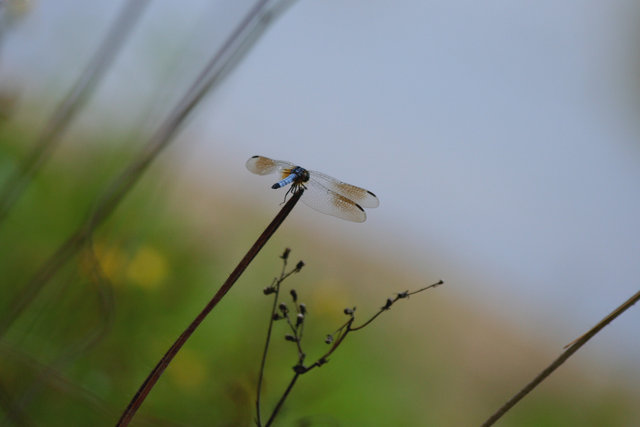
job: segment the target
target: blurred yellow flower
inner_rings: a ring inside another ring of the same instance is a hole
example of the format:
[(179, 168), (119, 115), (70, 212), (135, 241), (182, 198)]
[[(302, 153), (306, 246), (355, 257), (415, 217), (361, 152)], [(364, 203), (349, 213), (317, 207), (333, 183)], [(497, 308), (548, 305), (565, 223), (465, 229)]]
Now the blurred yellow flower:
[(167, 276), (168, 272), (168, 264), (166, 259), (159, 251), (152, 247), (148, 246), (142, 246), (135, 254), (127, 267), (126, 274), (126, 278), (134, 284), (147, 289), (153, 289), (158, 287)]
[(201, 356), (195, 351), (183, 348), (176, 356), (167, 371), (167, 373), (178, 387), (184, 390), (193, 390), (202, 384), (207, 375), (207, 368)]
[(92, 252), (86, 252), (85, 256), (82, 260), (82, 268), (85, 274), (91, 276), (94, 272), (96, 259), (99, 264), (99, 274), (102, 274), (113, 283), (118, 283), (118, 278), (121, 274), (127, 262), (127, 256), (117, 247), (113, 246), (109, 247), (99, 243), (94, 245), (92, 249), (87, 249), (87, 251), (94, 251)]

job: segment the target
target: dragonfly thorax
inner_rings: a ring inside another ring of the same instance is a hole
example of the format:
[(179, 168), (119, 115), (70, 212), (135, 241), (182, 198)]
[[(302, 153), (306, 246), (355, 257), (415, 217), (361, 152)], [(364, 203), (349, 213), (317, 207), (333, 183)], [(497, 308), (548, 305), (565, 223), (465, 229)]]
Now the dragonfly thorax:
[(310, 176), (309, 172), (305, 169), (299, 166), (296, 166), (291, 172), (292, 175), (295, 174), (297, 178), (294, 178), (294, 183), (303, 183), (309, 181), (310, 177)]

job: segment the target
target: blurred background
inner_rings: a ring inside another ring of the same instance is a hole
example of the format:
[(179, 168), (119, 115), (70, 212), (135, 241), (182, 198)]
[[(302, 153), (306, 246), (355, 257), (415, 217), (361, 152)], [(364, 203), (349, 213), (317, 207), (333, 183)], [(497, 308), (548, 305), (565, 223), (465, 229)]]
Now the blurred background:
[[(640, 6), (636, 1), (537, 2), (533, 3), (450, 1), (272, 1), (270, 10), (282, 13), (235, 58), (222, 80), (217, 79), (114, 211), (79, 240), (68, 240), (114, 190), (112, 184), (140, 155), (205, 66), (256, 2), (246, 1), (163, 0), (100, 2), (3, 0), (0, 4), (0, 179), (0, 421), (5, 425), (113, 425), (151, 368), (213, 294), (279, 208), (284, 192), (268, 189), (275, 180), (250, 174), (243, 165), (252, 154), (287, 160), (372, 190), (382, 203), (359, 225), (318, 213), (301, 204), (172, 363), (135, 418), (133, 425), (253, 425), (256, 380), (271, 301), (261, 292), (281, 270), (280, 252), (287, 246), (308, 265), (284, 285), (295, 288), (309, 310), (305, 347), (310, 359), (327, 350), (323, 338), (344, 322), (343, 307), (357, 306), (356, 317), (364, 321), (395, 293), (444, 280), (445, 285), (400, 302), (366, 329), (350, 336), (326, 366), (301, 378), (280, 417), (280, 425), (479, 425), (574, 340), (638, 290), (640, 239), (640, 121)], [(500, 421), (504, 426), (640, 425), (639, 312), (632, 307)], [(296, 350), (281, 337), (288, 331), (279, 324), (265, 379), (265, 412), (276, 403), (290, 376)], [(92, 68), (99, 71), (63, 127), (62, 110)], [(102, 53), (109, 33), (121, 38)]]

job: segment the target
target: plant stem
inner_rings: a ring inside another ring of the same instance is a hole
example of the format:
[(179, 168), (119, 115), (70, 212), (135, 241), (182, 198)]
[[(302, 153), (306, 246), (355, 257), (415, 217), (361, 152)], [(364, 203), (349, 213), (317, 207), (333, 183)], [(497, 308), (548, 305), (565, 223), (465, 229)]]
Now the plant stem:
[(536, 387), (588, 341), (613, 320), (637, 302), (640, 298), (640, 291), (639, 291), (603, 319), (585, 334), (575, 341), (555, 360), (546, 368), (536, 376), (533, 380), (517, 393), (483, 423), (481, 427), (487, 427), (492, 425), (531, 391)]
[(300, 373), (295, 373), (294, 377), (293, 377), (284, 393), (278, 402), (265, 426), (265, 427), (269, 427), (271, 425), (289, 394), (296, 382), (300, 375)]
[(266, 362), (266, 358), (270, 342), (274, 321), (274, 316), (276, 312), (281, 280), (284, 275), (284, 271), (287, 262), (285, 258), (280, 280), (275, 281), (275, 291), (268, 329), (265, 345), (261, 361), (259, 375), (257, 384), (256, 403), (256, 420), (258, 427), (262, 426), (260, 405), (262, 384), (264, 375), (264, 370)]
[(301, 189), (295, 192), (249, 250), (213, 297), (169, 349), (154, 368), (143, 383), (123, 413), (116, 426), (127, 426), (142, 403), (170, 362), (199, 325), (230, 289), (257, 254), (271, 237), (299, 200), (305, 190)]

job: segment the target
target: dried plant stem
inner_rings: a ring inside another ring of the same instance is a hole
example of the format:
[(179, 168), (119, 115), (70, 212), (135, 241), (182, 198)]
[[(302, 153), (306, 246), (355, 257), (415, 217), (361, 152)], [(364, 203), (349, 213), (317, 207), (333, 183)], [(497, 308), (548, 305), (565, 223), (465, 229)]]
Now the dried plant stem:
[(546, 368), (541, 372), (528, 384), (510, 399), (483, 423), (482, 427), (491, 426), (524, 397), (552, 373), (587, 342), (601, 330), (617, 317), (640, 300), (640, 291), (639, 291), (607, 316), (603, 319), (585, 334), (570, 344), (564, 352)]
[(256, 241), (213, 297), (169, 349), (154, 368), (145, 380), (121, 416), (116, 426), (127, 426), (142, 403), (170, 362), (199, 325), (230, 289), (253, 259), (275, 232), (285, 219), (299, 200), (304, 190), (296, 191)]
[(275, 291), (271, 313), (265, 345), (262, 356), (257, 384), (256, 401), (256, 417), (257, 425), (261, 427), (261, 394), (267, 355), (272, 333), (274, 321), (274, 317), (276, 310), (280, 288), (279, 283), (282, 279), (286, 265), (286, 257), (283, 264), (283, 270), (281, 275), (281, 279), (276, 282)]
[[(292, 324), (289, 318), (285, 315), (286, 319), (293, 331), (295, 336), (295, 340), (298, 346), (298, 362), (294, 369), (294, 375), (286, 389), (273, 410), (265, 426), (266, 427), (270, 426), (277, 415), (299, 377), (315, 368), (322, 366), (328, 362), (328, 357), (332, 355), (344, 341), (349, 333), (359, 330), (369, 325), (382, 313), (389, 310), (394, 303), (401, 299), (406, 299), (410, 296), (441, 285), (445, 282), (440, 281), (412, 292), (406, 291), (397, 294), (395, 298), (387, 300), (383, 307), (363, 324), (356, 327), (352, 326), (355, 321), (354, 310), (345, 310), (345, 314), (349, 315), (349, 320), (339, 327), (337, 331), (338, 336), (333, 343), (330, 349), (312, 364), (308, 366), (304, 366), (305, 355), (301, 347), (301, 331)], [(258, 426), (261, 426), (260, 418), (258, 418)]]
[(301, 373), (296, 372), (293, 377), (285, 391), (276, 405), (270, 417), (264, 427), (269, 427), (273, 422), (279, 411), (284, 403), (284, 402), (290, 393), (298, 378), (300, 377)]
[[(283, 281), (293, 274), (299, 272), (303, 265), (301, 261), (295, 268), (288, 272), (286, 272), (287, 262), (291, 250), (287, 248), (281, 257), (283, 260), (283, 265), (280, 276), (279, 278), (274, 279), (272, 285), (265, 290), (265, 295), (272, 292), (274, 295), (267, 334), (267, 335), (261, 361), (257, 384), (256, 401), (256, 423), (258, 427), (262, 427), (261, 410), (261, 394), (267, 355), (271, 340), (273, 325), (276, 319), (276, 311), (278, 304), (280, 292), (280, 287)], [(298, 343), (299, 352), (301, 351)]]

